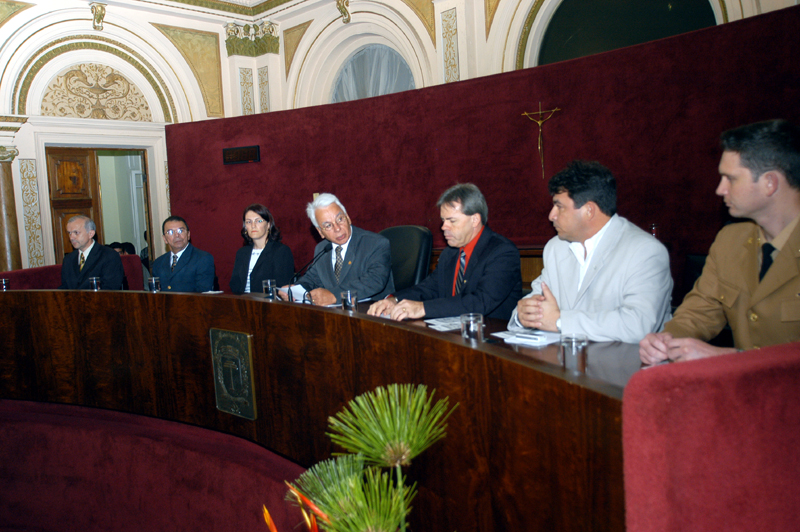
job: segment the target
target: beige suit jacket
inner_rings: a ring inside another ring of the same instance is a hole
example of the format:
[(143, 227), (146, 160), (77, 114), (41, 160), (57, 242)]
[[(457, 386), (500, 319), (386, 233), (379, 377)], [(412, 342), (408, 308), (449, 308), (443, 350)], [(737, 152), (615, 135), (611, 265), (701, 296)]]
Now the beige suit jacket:
[(715, 337), (728, 322), (731, 327), (736, 348), (748, 349), (800, 340), (800, 224), (796, 227), (760, 283), (758, 277), (760, 246), (757, 224), (743, 221), (726, 227), (720, 231), (711, 247), (702, 274), (664, 329), (676, 337), (693, 337), (706, 341)]

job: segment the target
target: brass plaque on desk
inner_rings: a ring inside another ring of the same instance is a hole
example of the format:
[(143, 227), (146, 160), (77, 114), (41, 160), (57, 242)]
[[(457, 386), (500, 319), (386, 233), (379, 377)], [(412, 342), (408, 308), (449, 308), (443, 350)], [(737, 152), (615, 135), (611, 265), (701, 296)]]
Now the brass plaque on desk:
[(252, 335), (246, 333), (210, 328), (211, 349), (217, 410), (255, 421), (257, 415), (252, 367)]

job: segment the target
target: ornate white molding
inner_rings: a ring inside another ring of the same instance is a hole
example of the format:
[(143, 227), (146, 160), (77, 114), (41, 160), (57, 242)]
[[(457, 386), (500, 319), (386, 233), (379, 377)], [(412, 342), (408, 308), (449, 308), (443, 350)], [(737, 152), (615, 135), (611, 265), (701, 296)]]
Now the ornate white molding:
[(265, 66), (258, 69), (259, 102), (259, 104), (261, 113), (269, 112), (270, 108), (269, 93), (269, 86), (268, 67)]
[(44, 249), (42, 233), (42, 225), (40, 208), (39, 193), (36, 171), (36, 161), (32, 159), (19, 159), (21, 181), (20, 182), (23, 208), (23, 220), (27, 246), (28, 267), (37, 267), (45, 265)]
[(460, 80), (458, 49), (457, 11), (455, 7), (441, 13), (443, 51), (444, 61), (444, 82), (447, 83)]
[(250, 115), (255, 114), (254, 108), (253, 77), (253, 71), (249, 68), (239, 68), (240, 97), (241, 99), (242, 115)]

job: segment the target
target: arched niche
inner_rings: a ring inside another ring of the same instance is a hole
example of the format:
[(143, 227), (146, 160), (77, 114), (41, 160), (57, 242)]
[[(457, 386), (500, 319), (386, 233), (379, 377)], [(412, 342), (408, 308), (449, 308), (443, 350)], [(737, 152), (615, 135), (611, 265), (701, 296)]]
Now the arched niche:
[(291, 107), (296, 108), (329, 103), (332, 90), (341, 68), (357, 51), (371, 44), (382, 44), (394, 50), (405, 60), (413, 76), (415, 87), (420, 88), (433, 84), (432, 62), (436, 57), (436, 51), (424, 26), (413, 13), (401, 13), (380, 4), (369, 4), (370, 11), (353, 11), (351, 23), (343, 24), (340, 17), (325, 22), (315, 21), (309, 28), (298, 49), (288, 74), (287, 85)]
[[(487, 41), (492, 64), (501, 65), (499, 71), (506, 72), (522, 68), (537, 66), (543, 39), (552, 20), (563, 0), (513, 0), (509, 2), (501, 2), (495, 15)], [(729, 18), (725, 0), (708, 0), (717, 24), (728, 22)]]

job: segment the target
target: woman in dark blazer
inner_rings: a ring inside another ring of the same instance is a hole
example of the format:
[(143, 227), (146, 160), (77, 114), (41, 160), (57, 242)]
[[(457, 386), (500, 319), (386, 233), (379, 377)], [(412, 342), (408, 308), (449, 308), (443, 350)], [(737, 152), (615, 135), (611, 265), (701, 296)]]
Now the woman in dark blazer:
[(280, 242), (281, 236), (273, 217), (266, 207), (260, 204), (253, 204), (246, 208), (243, 214), (243, 225), (241, 233), (247, 244), (237, 251), (230, 286), (233, 293), (262, 292), (262, 281), (268, 279), (275, 279), (278, 286), (283, 286), (290, 283), (294, 270), (294, 262), (291, 250), (285, 245)]

